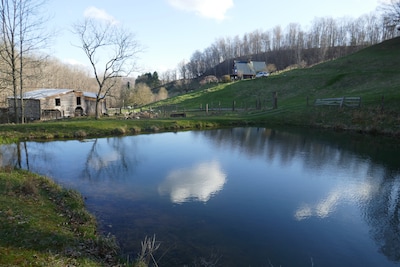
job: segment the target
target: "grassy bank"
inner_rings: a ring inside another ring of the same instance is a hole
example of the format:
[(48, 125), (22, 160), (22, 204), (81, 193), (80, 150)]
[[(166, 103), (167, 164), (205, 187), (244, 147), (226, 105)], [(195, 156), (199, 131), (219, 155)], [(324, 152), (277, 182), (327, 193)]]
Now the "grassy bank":
[(85, 209), (82, 197), (75, 191), (63, 189), (49, 179), (21, 170), (1, 169), (0, 175), (0, 266), (102, 266), (115, 265), (118, 260), (117, 256), (118, 248), (114, 239), (110, 237), (103, 237), (96, 234), (96, 220)]
[(154, 119), (126, 120), (120, 117), (103, 118), (98, 121), (92, 118), (74, 119), (14, 125), (15, 124), (0, 125), (0, 143), (11, 143), (20, 140), (33, 140), (78, 139), (117, 136), (134, 135), (144, 133), (149, 133), (230, 127), (244, 126), (270, 127), (295, 126), (319, 128), (357, 132), (362, 134), (383, 135), (400, 139), (400, 107), (386, 107), (383, 111), (377, 102), (375, 105), (365, 105), (358, 108), (344, 108), (306, 105), (305, 97), (302, 102), (283, 103), (276, 109), (251, 110), (235, 112), (210, 112), (206, 115), (201, 112), (186, 112), (187, 118), (160, 118)]
[(232, 118), (224, 116), (213, 116), (209, 117), (202, 117), (178, 119), (167, 118), (155, 119), (131, 120), (126, 120), (120, 117), (104, 118), (97, 120), (92, 118), (74, 119), (68, 119), (64, 120), (24, 124), (14, 124), (0, 125), (0, 141), (5, 143), (15, 141), (21, 139), (40, 139), (47, 140), (57, 139), (86, 138), (115, 136), (130, 135), (142, 133), (150, 133), (168, 131), (188, 130), (193, 129), (202, 129), (231, 126), (234, 125), (247, 125), (246, 120), (238, 117)]

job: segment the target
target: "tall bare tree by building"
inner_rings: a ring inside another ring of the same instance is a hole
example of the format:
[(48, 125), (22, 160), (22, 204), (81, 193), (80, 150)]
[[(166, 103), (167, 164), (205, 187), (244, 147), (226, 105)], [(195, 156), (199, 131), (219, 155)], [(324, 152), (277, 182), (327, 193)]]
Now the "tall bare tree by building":
[(36, 66), (38, 61), (31, 60), (38, 57), (32, 57), (34, 51), (44, 47), (49, 37), (45, 32), (44, 27), (46, 20), (42, 15), (41, 11), (46, 2), (38, 0), (1, 0), (0, 6), (1, 39), (0, 56), (4, 65), (1, 69), (2, 74), (1, 77), (4, 80), (0, 83), (4, 85), (6, 90), (11, 90), (14, 101), (13, 106), (16, 122), (24, 123), (24, 108), (22, 96), (24, 92), (24, 83), (27, 73), (25, 70), (31, 66)]
[(74, 33), (79, 37), (80, 43), (78, 46), (83, 50), (89, 61), (92, 68), (94, 77), (97, 83), (98, 87), (96, 94), (96, 106), (95, 115), (96, 119), (100, 118), (100, 114), (98, 108), (98, 103), (106, 97), (115, 86), (119, 78), (128, 76), (135, 69), (135, 60), (138, 53), (141, 52), (141, 47), (134, 37), (132, 33), (127, 30), (122, 28), (119, 24), (113, 21), (104, 21), (93, 18), (87, 18), (84, 22), (73, 25)]

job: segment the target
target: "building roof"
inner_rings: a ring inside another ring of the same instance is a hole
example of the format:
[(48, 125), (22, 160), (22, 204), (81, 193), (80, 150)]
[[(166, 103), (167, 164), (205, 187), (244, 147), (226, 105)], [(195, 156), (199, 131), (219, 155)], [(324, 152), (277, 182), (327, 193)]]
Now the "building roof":
[(26, 92), (23, 94), (23, 98), (26, 99), (42, 99), (44, 98), (62, 94), (65, 94), (74, 91), (71, 89), (39, 89), (37, 90)]
[[(72, 89), (50, 89), (46, 88), (48, 89), (40, 89), (27, 92), (24, 93), (23, 96), (24, 99), (34, 99), (38, 100), (63, 94), (66, 94), (75, 91)], [(96, 98), (97, 94), (92, 92), (82, 92), (84, 97)], [(7, 97), (9, 98), (13, 98), (12, 95), (11, 97)]]
[(83, 92), (83, 95), (86, 97), (96, 98), (97, 97), (97, 93), (89, 92)]

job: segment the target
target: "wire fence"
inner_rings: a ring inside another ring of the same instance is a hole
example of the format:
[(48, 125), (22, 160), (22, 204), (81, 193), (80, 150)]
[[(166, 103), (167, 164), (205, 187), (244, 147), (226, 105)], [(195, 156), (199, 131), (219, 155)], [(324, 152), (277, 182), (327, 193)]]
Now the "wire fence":
[(272, 107), (271, 101), (263, 101), (260, 100), (252, 102), (234, 101), (229, 105), (225, 104), (221, 104), (221, 102), (199, 103), (197, 108), (192, 107), (188, 107), (181, 105), (166, 105), (154, 107), (153, 110), (155, 110), (163, 117), (186, 117), (187, 114), (194, 115), (211, 115), (216, 114), (239, 113), (248, 112), (258, 110), (264, 110), (271, 109)]

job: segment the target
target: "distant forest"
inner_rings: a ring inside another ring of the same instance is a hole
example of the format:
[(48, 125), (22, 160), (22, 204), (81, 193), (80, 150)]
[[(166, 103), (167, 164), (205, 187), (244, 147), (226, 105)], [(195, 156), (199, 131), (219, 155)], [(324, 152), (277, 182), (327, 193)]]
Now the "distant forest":
[(233, 60), (245, 60), (264, 61), (268, 64), (273, 64), (278, 71), (293, 66), (308, 66), (323, 61), (334, 59), (356, 51), (361, 48), (375, 44), (398, 35), (396, 24), (388, 22), (387, 16), (375, 12), (355, 19), (347, 18), (315, 18), (307, 30), (303, 30), (300, 24), (292, 23), (284, 28), (278, 26), (266, 31), (258, 30), (239, 36), (220, 38), (202, 51), (195, 51), (188, 62), (183, 61), (178, 65), (178, 69), (167, 72), (161, 75), (164, 81), (170, 81), (175, 80), (179, 77), (185, 79), (190, 79), (208, 75), (220, 76), (230, 74)]

